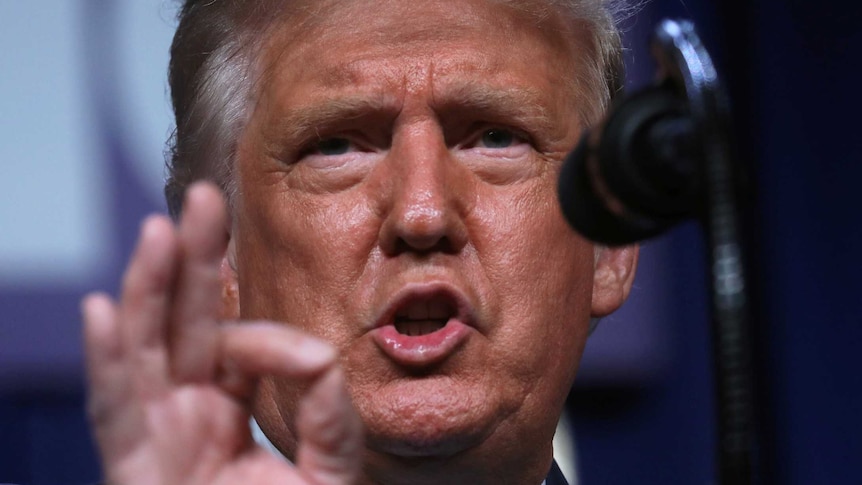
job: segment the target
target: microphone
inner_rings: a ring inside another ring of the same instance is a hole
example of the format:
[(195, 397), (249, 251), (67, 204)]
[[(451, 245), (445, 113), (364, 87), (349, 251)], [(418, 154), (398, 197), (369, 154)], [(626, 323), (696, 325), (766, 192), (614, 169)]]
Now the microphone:
[(610, 246), (626, 245), (655, 236), (682, 220), (702, 214), (703, 206), (700, 168), (703, 152), (697, 125), (689, 111), (684, 93), (680, 93), (671, 81), (667, 80), (639, 91), (614, 104), (605, 118), (599, 125), (584, 134), (575, 150), (564, 161), (559, 181), (559, 199), (564, 216), (574, 229), (589, 239)]

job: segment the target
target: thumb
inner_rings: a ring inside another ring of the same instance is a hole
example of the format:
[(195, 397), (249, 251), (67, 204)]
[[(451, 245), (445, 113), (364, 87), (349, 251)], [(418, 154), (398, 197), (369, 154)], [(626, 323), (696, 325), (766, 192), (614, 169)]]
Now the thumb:
[(312, 484), (321, 485), (352, 484), (357, 481), (361, 467), (363, 440), (362, 424), (351, 402), (345, 386), (343, 371), (339, 367), (335, 366), (313, 384), (301, 402), (297, 421), (297, 425), (300, 442), (297, 457), (297, 466), (300, 473)]

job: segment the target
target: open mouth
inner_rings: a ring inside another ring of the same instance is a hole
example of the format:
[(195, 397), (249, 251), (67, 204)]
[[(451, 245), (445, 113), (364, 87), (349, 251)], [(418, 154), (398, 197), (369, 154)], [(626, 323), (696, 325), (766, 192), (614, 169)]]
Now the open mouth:
[(394, 326), (398, 333), (408, 336), (420, 336), (433, 333), (443, 328), (456, 313), (455, 302), (443, 295), (436, 295), (429, 298), (423, 298), (411, 300), (397, 310), (394, 321)]
[(474, 330), (475, 315), (468, 299), (456, 288), (440, 283), (406, 285), (390, 299), (389, 303), (375, 321), (374, 328), (369, 331), (371, 338), (383, 353), (387, 357), (397, 366), (416, 369), (420, 368), (424, 369), (444, 361), (465, 346)]

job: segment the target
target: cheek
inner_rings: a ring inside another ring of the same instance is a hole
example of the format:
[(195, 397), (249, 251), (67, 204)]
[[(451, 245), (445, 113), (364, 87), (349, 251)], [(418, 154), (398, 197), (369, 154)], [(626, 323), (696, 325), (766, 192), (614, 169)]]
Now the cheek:
[[(305, 328), (315, 334), (335, 342), (338, 337), (334, 318), (345, 314), (347, 299), (366, 265), (376, 238), (376, 231), (366, 204), (349, 197), (315, 197), (313, 201), (305, 194), (284, 191), (267, 193), (259, 189), (252, 197), (245, 197), (238, 221), (239, 242), (237, 246), (237, 263), (240, 275), (241, 309), (243, 318), (264, 318), (287, 322)], [(325, 321), (330, 325), (316, 324)]]
[(537, 362), (547, 365), (562, 365), (568, 368), (575, 363), (583, 347), (589, 320), (593, 273), (593, 247), (569, 229), (558, 210), (555, 192), (543, 182), (505, 196), (483, 197), (487, 202), (476, 214), (482, 227), (487, 228), (486, 237), (476, 239), (485, 274), (499, 304), (497, 319), (507, 324), (498, 326), (497, 338), (509, 347), (516, 347), (529, 362), (522, 363), (527, 367), (535, 366)]
[[(481, 197), (486, 203), (477, 205), (475, 217), (484, 235), (474, 238), (483, 265), (494, 279), (531, 284), (521, 288), (520, 294), (530, 294), (541, 307), (551, 299), (557, 300), (561, 294), (576, 297), (589, 296), (592, 284), (594, 259), (593, 246), (571, 230), (564, 220), (557, 205), (556, 194), (545, 186), (546, 182), (523, 186), (518, 190), (499, 190), (495, 193)], [(547, 289), (550, 293), (540, 294), (540, 289)]]

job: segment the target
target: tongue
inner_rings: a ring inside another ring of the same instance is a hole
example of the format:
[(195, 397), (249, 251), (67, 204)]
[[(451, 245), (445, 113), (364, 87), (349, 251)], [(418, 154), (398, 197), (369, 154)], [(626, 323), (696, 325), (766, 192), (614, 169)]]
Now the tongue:
[(444, 327), (447, 322), (444, 320), (404, 320), (395, 322), (395, 328), (399, 333), (410, 336), (419, 336), (432, 333)]

